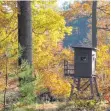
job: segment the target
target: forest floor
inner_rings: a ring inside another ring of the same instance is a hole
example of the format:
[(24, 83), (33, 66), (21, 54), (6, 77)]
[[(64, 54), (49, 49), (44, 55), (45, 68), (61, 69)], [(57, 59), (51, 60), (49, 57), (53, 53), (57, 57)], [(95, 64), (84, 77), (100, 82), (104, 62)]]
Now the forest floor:
[[(96, 107), (97, 108), (93, 107), (92, 108), (88, 106), (82, 106), (84, 105), (80, 106), (76, 106), (75, 102), (74, 101), (72, 102), (67, 103), (65, 102), (51, 102), (53, 103), (49, 102), (50, 103), (46, 102), (48, 103), (36, 104), (38, 103), (27, 106), (19, 106), (16, 108), (13, 109), (15, 110), (9, 109), (5, 111), (110, 111), (111, 110), (108, 110), (110, 106), (108, 105), (110, 104), (106, 104), (103, 102)], [(3, 104), (2, 103), (0, 107), (3, 108)], [(4, 111), (4, 110), (1, 109), (0, 111)]]
[[(47, 102), (40, 104), (36, 104), (38, 103), (28, 106), (22, 106), (14, 110), (5, 110), (8, 111), (108, 111), (110, 110), (106, 110), (110, 107), (109, 104), (108, 104), (103, 101), (100, 102), (100, 101), (96, 104), (98, 104), (96, 108), (92, 107), (91, 109), (88, 105), (86, 105), (85, 101), (81, 103), (75, 103), (75, 99), (74, 101), (64, 102), (65, 101), (61, 102), (58, 101), (54, 102)], [(9, 86), (7, 88), (7, 95), (6, 93), (8, 100), (7, 98), (8, 105), (9, 107), (11, 103), (12, 105), (14, 100), (15, 102), (18, 95), (19, 87), (18, 89), (19, 82), (18, 84), (17, 79), (12, 79), (14, 80), (9, 80)], [(4, 92), (0, 92), (0, 111), (5, 111), (1, 109), (3, 109), (3, 104)], [(23, 110), (26, 109), (28, 110)]]
[[(109, 110), (109, 106), (107, 105), (100, 108), (98, 107), (97, 109), (93, 108), (81, 107), (77, 107), (73, 105), (75, 104), (67, 104), (64, 102), (53, 102), (55, 103), (50, 103), (38, 104), (35, 106), (36, 105), (28, 106), (29, 107), (25, 106), (26, 110), (27, 108), (30, 109), (25, 111), (109, 111), (108, 108)], [(20, 111), (22, 111), (21, 109)]]

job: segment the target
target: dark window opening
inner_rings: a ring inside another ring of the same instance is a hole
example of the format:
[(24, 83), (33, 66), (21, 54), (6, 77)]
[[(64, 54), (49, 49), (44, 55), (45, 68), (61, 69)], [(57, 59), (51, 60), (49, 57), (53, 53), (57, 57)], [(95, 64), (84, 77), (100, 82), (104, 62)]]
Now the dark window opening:
[(82, 61), (86, 61), (88, 59), (85, 57), (81, 57), (80, 60)]

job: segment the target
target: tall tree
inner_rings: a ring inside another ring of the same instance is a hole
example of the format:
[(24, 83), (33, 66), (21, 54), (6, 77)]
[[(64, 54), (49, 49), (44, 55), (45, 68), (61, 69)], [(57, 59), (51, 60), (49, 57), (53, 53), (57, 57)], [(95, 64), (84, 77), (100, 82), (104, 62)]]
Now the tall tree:
[[(29, 1), (18, 1), (19, 12), (18, 15), (18, 41), (22, 50), (21, 56), (19, 58), (19, 65), (25, 66), (23, 67), (25, 68), (21, 67), (21, 73), (19, 73), (19, 78), (20, 88), (19, 86), (20, 90), (21, 98), (20, 100), (21, 104), (31, 104), (35, 102), (34, 99), (35, 101), (35, 87), (34, 80), (35, 80), (32, 75), (32, 67), (30, 67), (32, 63), (32, 31), (31, 14), (31, 2)], [(26, 62), (23, 61), (25, 60)], [(27, 63), (28, 61), (28, 65)]]
[(22, 60), (26, 60), (29, 64), (32, 64), (32, 33), (31, 18), (31, 5), (30, 1), (18, 1), (19, 12), (18, 15), (18, 41), (23, 50), (23, 51), (20, 58), (19, 59), (19, 65), (21, 64)]
[(97, 37), (96, 39), (97, 31), (97, 26), (96, 28), (97, 22), (96, 15), (97, 5), (97, 1), (93, 1), (92, 8), (92, 47), (97, 47)]

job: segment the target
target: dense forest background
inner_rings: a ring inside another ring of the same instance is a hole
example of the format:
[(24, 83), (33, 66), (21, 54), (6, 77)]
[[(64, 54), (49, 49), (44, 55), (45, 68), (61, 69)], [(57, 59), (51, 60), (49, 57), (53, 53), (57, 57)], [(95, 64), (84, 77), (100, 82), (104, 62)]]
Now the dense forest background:
[[(71, 90), (71, 85), (73, 84), (73, 80), (69, 77), (65, 77), (63, 68), (64, 64), (64, 60), (73, 61), (74, 52), (70, 46), (73, 45), (80, 45), (84, 46), (85, 45), (90, 46), (92, 42), (92, 31), (91, 33), (92, 25), (92, 7), (93, 1), (87, 1), (79, 2), (77, 1), (71, 4), (65, 2), (62, 9), (58, 8), (56, 0), (50, 1), (51, 0), (31, 1), (31, 12), (32, 34), (32, 67), (24, 60), (21, 66), (18, 63), (18, 58), (20, 58), (24, 50), (19, 43), (18, 36), (18, 14), (20, 14), (19, 7), (18, 9), (17, 1), (0, 1), (0, 62), (0, 97), (0, 106), (1, 110), (12, 111), (24, 111), (28, 110), (30, 111), (34, 111), (38, 109), (40, 102), (43, 106), (45, 100), (41, 100), (40, 95), (46, 92), (50, 93), (59, 105), (62, 100), (61, 107), (60, 105), (61, 111), (66, 109), (62, 109), (72, 105), (76, 108), (82, 108), (82, 110), (85, 108), (90, 110), (95, 108), (95, 111), (103, 111), (109, 107), (109, 98), (110, 76), (109, 72), (110, 68), (110, 54), (109, 56), (110, 48), (110, 42), (109, 44), (110, 36), (110, 2), (108, 1), (97, 1), (97, 58), (96, 71), (99, 90), (101, 97), (100, 101), (96, 99), (92, 100), (79, 100), (72, 97), (72, 101), (66, 102), (70, 96)], [(89, 93), (88, 91), (83, 94), (88, 95)], [(20, 78), (23, 80), (20, 83)], [(44, 109), (46, 107), (40, 106)], [(76, 89), (73, 91), (77, 92)]]

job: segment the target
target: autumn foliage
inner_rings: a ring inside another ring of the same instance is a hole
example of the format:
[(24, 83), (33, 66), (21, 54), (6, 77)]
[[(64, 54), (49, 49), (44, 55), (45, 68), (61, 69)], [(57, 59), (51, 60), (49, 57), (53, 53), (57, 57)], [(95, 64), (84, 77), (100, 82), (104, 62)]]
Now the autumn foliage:
[[(71, 88), (71, 79), (64, 77), (64, 69), (63, 71), (64, 60), (73, 60), (74, 53), (72, 49), (70, 48), (64, 48), (63, 45), (63, 41), (66, 35), (71, 35), (72, 33), (73, 27), (67, 26), (67, 22), (75, 20), (82, 17), (89, 17), (89, 27), (91, 27), (91, 21), (92, 1), (77, 2), (77, 1), (70, 5), (70, 9), (67, 11), (60, 11), (56, 10), (56, 1), (50, 2), (47, 1), (47, 3), (42, 0), (40, 1), (32, 1), (32, 36), (33, 42), (32, 47), (33, 45), (33, 70), (35, 94), (38, 95), (48, 89), (51, 93), (53, 95), (57, 98), (67, 98), (70, 96)], [(0, 4), (0, 69), (0, 92), (4, 93), (3, 92), (6, 87), (6, 66), (7, 64), (8, 84), (7, 88), (11, 88), (13, 84), (17, 84), (15, 86), (18, 92), (19, 86), (18, 82), (19, 74), (21, 73), (18, 66), (18, 58), (21, 54), (23, 50), (19, 51), (18, 49), (19, 45), (18, 42), (17, 27), (18, 29), (17, 18), (17, 13), (19, 13), (16, 2), (11, 2), (1, 1)], [(103, 1), (98, 1), (97, 14), (97, 36), (98, 40), (97, 55), (96, 71), (99, 90), (104, 99), (108, 101), (109, 104), (109, 100), (110, 94), (109, 96), (110, 79), (109, 81), (110, 73), (110, 58), (109, 51), (110, 53), (109, 38), (110, 33), (109, 30), (109, 13), (110, 15), (109, 8), (109, 2)], [(91, 34), (89, 34), (89, 39), (91, 39)]]

